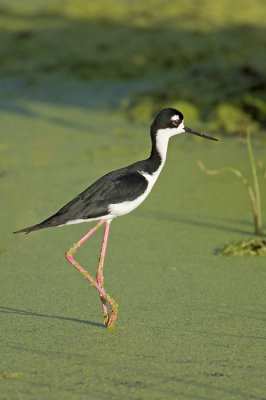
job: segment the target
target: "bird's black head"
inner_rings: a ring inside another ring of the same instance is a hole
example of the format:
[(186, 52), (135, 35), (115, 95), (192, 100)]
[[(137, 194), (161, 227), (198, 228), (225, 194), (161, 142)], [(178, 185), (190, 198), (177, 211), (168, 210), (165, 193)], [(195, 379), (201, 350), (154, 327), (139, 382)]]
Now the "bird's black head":
[(164, 129), (170, 129), (174, 128), (175, 130), (180, 124), (182, 127), (183, 119), (184, 119), (183, 114), (179, 111), (173, 108), (166, 108), (162, 110), (161, 110), (154, 120), (152, 124), (152, 129), (156, 131)]
[(214, 140), (218, 140), (211, 137), (194, 131), (189, 128), (184, 126), (184, 119), (183, 114), (179, 111), (173, 108), (166, 108), (161, 110), (154, 120), (151, 126), (151, 132), (152, 136), (158, 133), (167, 135), (169, 137), (180, 134), (186, 132), (200, 136), (209, 139)]

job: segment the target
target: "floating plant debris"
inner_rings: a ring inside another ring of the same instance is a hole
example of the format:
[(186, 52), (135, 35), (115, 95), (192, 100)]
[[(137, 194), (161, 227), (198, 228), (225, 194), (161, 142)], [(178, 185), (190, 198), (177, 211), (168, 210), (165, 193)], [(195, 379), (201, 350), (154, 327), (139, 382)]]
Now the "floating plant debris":
[(248, 255), (255, 256), (262, 256), (266, 257), (266, 239), (249, 238), (249, 239), (244, 240), (237, 242), (233, 242), (225, 245), (225, 246), (221, 251), (223, 255), (230, 256), (244, 256)]

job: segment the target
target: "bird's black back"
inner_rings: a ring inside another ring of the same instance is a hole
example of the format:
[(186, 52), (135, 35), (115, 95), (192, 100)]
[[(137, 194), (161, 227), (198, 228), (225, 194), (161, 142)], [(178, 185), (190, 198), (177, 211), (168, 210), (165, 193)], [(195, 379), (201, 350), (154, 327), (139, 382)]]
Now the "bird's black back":
[(28, 233), (32, 231), (49, 227), (53, 227), (66, 224), (67, 222), (82, 219), (94, 219), (106, 216), (109, 212), (109, 205), (121, 203), (125, 201), (131, 201), (143, 194), (148, 185), (148, 181), (140, 172), (152, 173), (157, 169), (160, 164), (160, 158), (154, 153), (151, 157), (145, 160), (137, 162), (128, 166), (108, 173), (100, 178), (64, 206), (49, 218), (38, 224), (20, 230), (14, 233), (24, 232)]

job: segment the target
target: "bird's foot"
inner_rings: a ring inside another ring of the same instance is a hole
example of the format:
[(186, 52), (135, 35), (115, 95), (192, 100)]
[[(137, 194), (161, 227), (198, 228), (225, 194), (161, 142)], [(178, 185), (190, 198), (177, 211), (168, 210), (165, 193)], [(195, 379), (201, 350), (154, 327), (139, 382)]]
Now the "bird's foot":
[[(100, 300), (101, 298), (103, 312), (104, 320), (104, 324), (107, 325), (109, 318), (107, 304), (107, 297), (105, 297), (102, 295), (100, 295)], [(104, 290), (104, 288), (102, 285), (102, 289)]]
[(109, 314), (108, 313), (104, 313), (103, 316), (104, 316), (104, 320), (103, 323), (107, 326), (109, 318)]
[(106, 325), (106, 329), (107, 328), (109, 329), (114, 327), (114, 324), (117, 317), (117, 314), (115, 314), (111, 312), (110, 318), (109, 319)]
[(107, 298), (111, 309), (110, 316), (108, 319), (108, 321), (106, 323), (106, 327), (108, 328), (112, 328), (114, 325), (116, 319), (118, 315), (118, 304), (112, 299), (108, 296)]

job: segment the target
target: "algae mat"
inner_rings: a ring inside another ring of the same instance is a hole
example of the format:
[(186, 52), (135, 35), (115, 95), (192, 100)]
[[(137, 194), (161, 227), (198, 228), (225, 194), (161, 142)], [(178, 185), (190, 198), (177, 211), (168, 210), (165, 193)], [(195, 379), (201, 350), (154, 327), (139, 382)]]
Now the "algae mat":
[[(87, 95), (82, 100), (73, 89), (69, 101), (66, 93), (51, 84), (53, 95), (49, 98), (36, 88), (22, 96), (7, 88), (1, 103), (0, 163), (1, 217), (0, 261), (1, 265), (1, 314), (2, 338), (1, 361), (1, 399), (211, 399), (265, 399), (265, 287), (265, 258), (233, 258), (218, 256), (215, 251), (227, 240), (237, 240), (251, 235), (253, 229), (250, 208), (241, 185), (234, 177), (223, 175), (214, 179), (203, 174), (194, 162), (199, 158), (209, 167), (214, 168), (228, 164), (238, 167), (248, 174), (247, 149), (233, 140), (216, 143), (194, 139), (184, 135), (171, 140), (167, 162), (156, 186), (149, 197), (138, 210), (112, 223), (105, 267), (105, 289), (119, 302), (120, 310), (115, 329), (107, 330), (103, 327), (100, 302), (97, 294), (65, 260), (63, 253), (89, 229), (87, 224), (45, 230), (28, 235), (12, 235), (12, 231), (37, 222), (47, 217), (105, 172), (134, 161), (148, 154), (150, 145), (147, 126), (133, 125), (104, 108), (97, 107), (97, 91), (88, 87)], [(100, 229), (79, 251), (77, 258), (92, 274), (96, 269), (102, 233)], [(255, 154), (260, 159), (265, 153), (265, 148), (255, 147)], [(86, 103), (89, 93), (94, 101)], [(262, 196), (266, 195), (264, 184)]]

